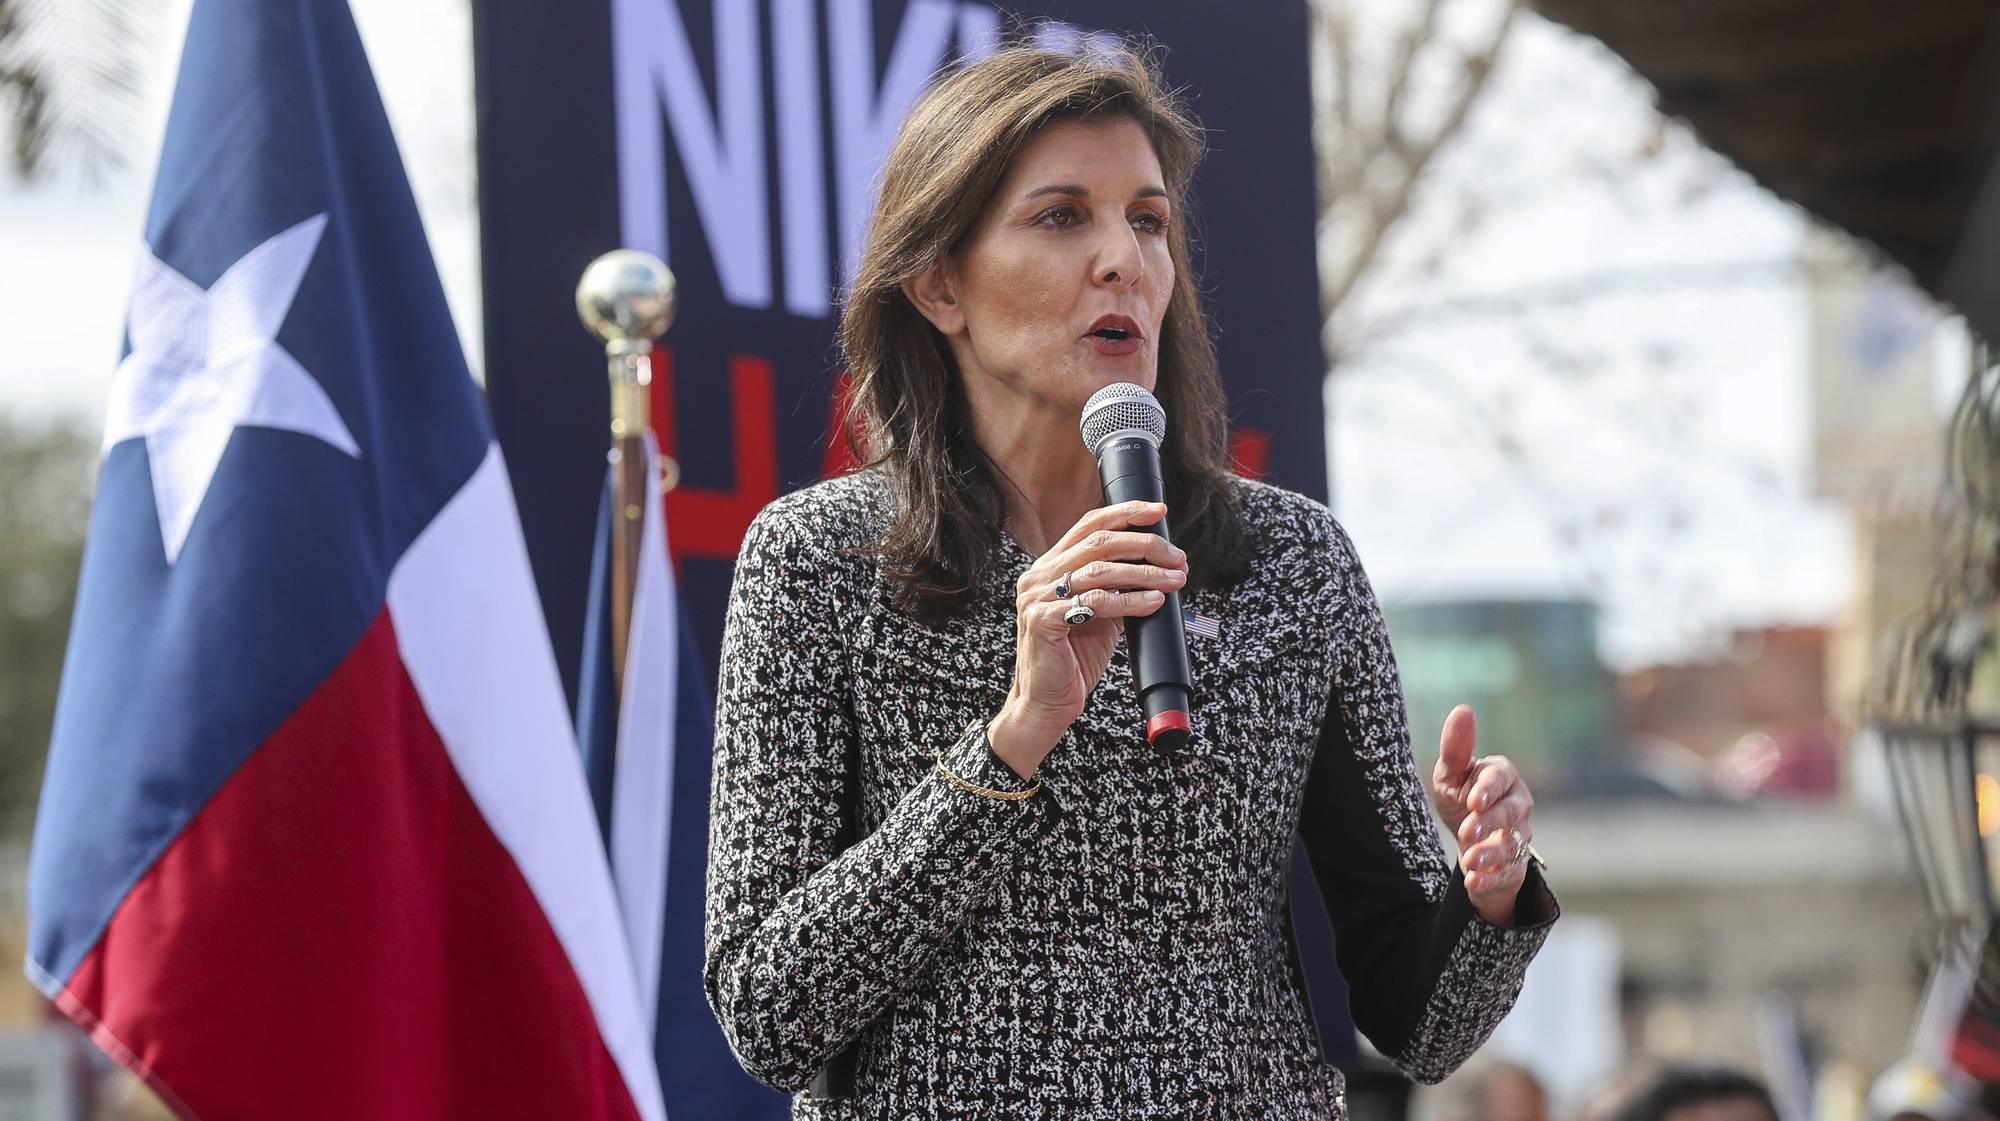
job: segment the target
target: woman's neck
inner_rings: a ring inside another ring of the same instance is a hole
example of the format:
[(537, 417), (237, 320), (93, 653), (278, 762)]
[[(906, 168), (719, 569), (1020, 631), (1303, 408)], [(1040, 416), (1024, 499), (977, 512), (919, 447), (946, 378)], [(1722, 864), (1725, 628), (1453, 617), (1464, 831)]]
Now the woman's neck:
[(1029, 552), (1038, 555), (1047, 550), (1087, 512), (1102, 505), (1102, 490), (1094, 460), (1081, 441), (1074, 416), (1060, 416), (1046, 407), (982, 408), (975, 400), (973, 438), (984, 453), (997, 466), (1007, 510), (1006, 530)]

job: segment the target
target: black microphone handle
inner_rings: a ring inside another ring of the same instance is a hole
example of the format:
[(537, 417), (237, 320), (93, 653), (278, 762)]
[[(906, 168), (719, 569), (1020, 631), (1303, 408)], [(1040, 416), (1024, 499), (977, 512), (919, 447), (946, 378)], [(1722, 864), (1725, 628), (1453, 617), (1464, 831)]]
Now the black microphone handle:
[[(1136, 686), (1145, 715), (1148, 741), (1163, 751), (1184, 749), (1190, 739), (1191, 678), (1184, 620), (1178, 591), (1169, 591), (1162, 605), (1151, 614), (1124, 619)], [(1100, 447), (1099, 466), (1107, 505), (1134, 501), (1165, 502), (1162, 475), (1156, 446), (1139, 437), (1120, 437)], [(1151, 525), (1130, 527), (1171, 540), (1166, 517)]]

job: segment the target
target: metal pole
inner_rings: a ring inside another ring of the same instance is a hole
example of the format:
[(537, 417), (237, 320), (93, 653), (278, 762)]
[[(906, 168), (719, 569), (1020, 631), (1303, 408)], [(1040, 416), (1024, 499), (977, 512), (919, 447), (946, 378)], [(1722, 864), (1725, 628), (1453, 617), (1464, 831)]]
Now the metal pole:
[(1962, 729), (1963, 770), (1966, 787), (1966, 799), (1954, 799), (1959, 805), (1965, 805), (1970, 817), (1963, 835), (1970, 840), (1970, 873), (1976, 881), (1973, 902), (1982, 921), (1990, 925), (1994, 916), (1994, 902), (1990, 876), (1985, 856), (1984, 839), (1981, 833), (1977, 803), (1977, 730), (1969, 720)]
[(605, 343), (611, 407), (609, 460), (610, 464), (612, 552), (611, 591), (612, 662), (614, 677), (622, 691), (648, 484), (649, 401), (653, 342), (671, 325), (676, 305), (675, 280), (662, 261), (637, 250), (617, 250), (597, 258), (583, 273), (576, 291), (576, 304), (583, 324)]
[(1904, 773), (1913, 766), (1909, 754), (1919, 749), (1895, 732), (1885, 728), (1883, 736), (1885, 760), (1898, 818), (1904, 830), (1912, 862), (1917, 866), (1929, 913), (1935, 916), (1944, 916), (1949, 908), (1947, 893), (1941, 884), (1937, 861), (1930, 853), (1929, 839), (1917, 823), (1921, 812), (1921, 797), (1912, 778)]

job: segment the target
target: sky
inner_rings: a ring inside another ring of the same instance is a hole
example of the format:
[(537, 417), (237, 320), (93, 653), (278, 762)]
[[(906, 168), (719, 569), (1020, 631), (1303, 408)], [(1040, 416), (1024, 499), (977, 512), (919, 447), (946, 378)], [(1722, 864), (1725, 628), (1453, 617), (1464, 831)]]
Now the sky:
[[(1811, 494), (1809, 300), (1793, 264), (1804, 250), (1808, 221), (1651, 112), (1649, 90), (1598, 44), (1524, 16), (1462, 137), (1439, 157), (1378, 273), (1351, 304), (1355, 352), (1327, 386), (1331, 495), (1385, 605), (1461, 596), (1583, 597), (1601, 603), (1600, 652), (1616, 669), (1713, 653), (1734, 626), (1838, 621), (1853, 577), (1849, 517)], [(189, 0), (168, 0), (145, 17), (144, 93), (132, 119), (132, 165), (99, 183), (0, 184), (0, 407), (19, 414), (77, 416), (95, 428), (121, 344), (122, 318)], [(471, 365), (481, 368), (469, 11), (467, 0), (353, 0)], [(1449, 68), (1427, 63), (1416, 106), (1448, 87)], [(1402, 5), (1362, 3), (1384, 31)], [(1489, 0), (1459, 0), (1471, 28)], [(1926, 333), (1938, 316), (1917, 303)]]

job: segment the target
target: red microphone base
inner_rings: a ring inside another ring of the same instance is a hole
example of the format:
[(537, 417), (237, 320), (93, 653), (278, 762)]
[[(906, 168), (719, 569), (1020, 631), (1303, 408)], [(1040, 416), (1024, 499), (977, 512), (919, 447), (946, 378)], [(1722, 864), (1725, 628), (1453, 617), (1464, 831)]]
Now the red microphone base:
[(1154, 716), (1147, 722), (1146, 736), (1151, 746), (1164, 751), (1175, 751), (1186, 747), (1191, 738), (1191, 723), (1188, 713), (1182, 710), (1166, 710)]

